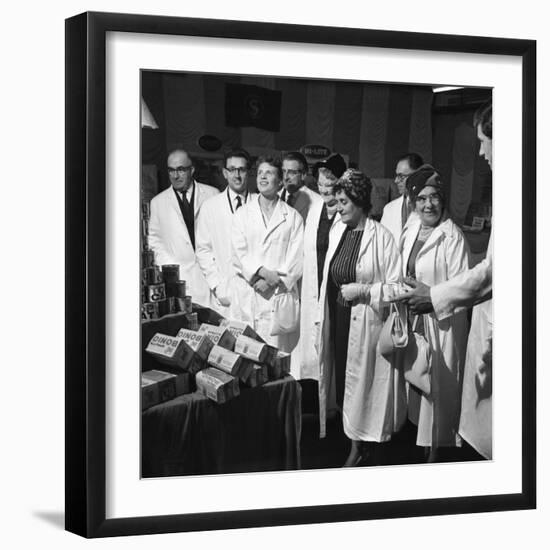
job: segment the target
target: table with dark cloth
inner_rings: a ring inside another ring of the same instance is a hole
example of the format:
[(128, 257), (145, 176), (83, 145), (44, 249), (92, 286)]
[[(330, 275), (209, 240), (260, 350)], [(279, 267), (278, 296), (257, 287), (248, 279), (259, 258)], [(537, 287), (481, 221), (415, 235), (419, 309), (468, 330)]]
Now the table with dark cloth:
[[(287, 470), (300, 469), (301, 405), (301, 387), (294, 378), (288, 376), (255, 388), (240, 387), (240, 395), (223, 404), (218, 404), (208, 399), (199, 391), (181, 396), (143, 411), (141, 429), (142, 477), (152, 477), (203, 474)], [(175, 335), (182, 325), (182, 316), (174, 315), (142, 323), (142, 350), (156, 332)], [(142, 369), (163, 368), (144, 352), (142, 356)]]

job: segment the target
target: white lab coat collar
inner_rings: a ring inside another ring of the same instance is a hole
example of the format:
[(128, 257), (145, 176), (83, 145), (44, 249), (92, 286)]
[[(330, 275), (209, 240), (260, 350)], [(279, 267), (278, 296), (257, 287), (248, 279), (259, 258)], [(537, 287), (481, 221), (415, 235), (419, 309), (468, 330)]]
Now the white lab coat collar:
[[(410, 217), (403, 231), (400, 246), (402, 253), (402, 265), (403, 273), (405, 276), (411, 251), (419, 233), (421, 226), (421, 222), (420, 218), (417, 214), (415, 217)], [(442, 237), (449, 235), (452, 230), (452, 223), (449, 217), (444, 212), (443, 218), (440, 224), (434, 228), (422, 248), (418, 253), (417, 257), (425, 254), (439, 242)]]

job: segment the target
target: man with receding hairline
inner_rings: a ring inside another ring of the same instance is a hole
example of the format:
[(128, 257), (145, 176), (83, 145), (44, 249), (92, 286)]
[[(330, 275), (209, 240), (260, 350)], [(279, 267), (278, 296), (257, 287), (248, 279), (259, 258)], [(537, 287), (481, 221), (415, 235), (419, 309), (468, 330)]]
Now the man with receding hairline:
[(195, 170), (191, 156), (184, 149), (175, 149), (170, 152), (167, 158), (167, 168), (171, 186), (154, 197), (151, 201), (148, 242), (155, 255), (156, 265), (175, 264), (180, 265), (180, 279), (187, 281), (187, 294), (192, 296), (194, 302), (207, 306), (210, 304), (210, 290), (196, 260), (195, 251), (195, 219), (203, 202), (209, 197), (218, 194), (218, 190), (208, 185), (197, 182), (193, 177)]

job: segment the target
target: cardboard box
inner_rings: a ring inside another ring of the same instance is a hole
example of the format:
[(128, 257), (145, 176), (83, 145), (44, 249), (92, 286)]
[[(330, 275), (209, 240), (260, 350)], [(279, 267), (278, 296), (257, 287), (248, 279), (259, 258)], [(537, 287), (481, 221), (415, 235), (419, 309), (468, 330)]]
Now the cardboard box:
[(178, 331), (177, 337), (182, 338), (202, 360), (207, 361), (211, 350), (214, 344), (206, 334), (184, 328), (183, 328)]
[(224, 327), (213, 325), (206, 323), (200, 324), (199, 332), (207, 334), (207, 335), (214, 344), (222, 347), (233, 352), (236, 339), (234, 335), (230, 331)]
[(238, 380), (234, 377), (213, 367), (209, 367), (197, 373), (196, 378), (197, 388), (210, 399), (220, 404), (224, 403), (233, 398), (239, 395), (239, 387)]
[(181, 338), (171, 336), (160, 333), (156, 333), (147, 346), (146, 351), (161, 363), (180, 368), (185, 371), (196, 372), (204, 367), (204, 363), (188, 344)]
[(141, 407), (142, 411), (160, 403), (160, 398), (159, 385), (151, 379), (144, 379), (142, 375), (141, 384)]
[(251, 367), (252, 367), (245, 380), (243, 380), (244, 384), (250, 387), (255, 387), (263, 384), (268, 381), (268, 367), (264, 365), (252, 364)]
[(218, 345), (214, 345), (212, 348), (208, 357), (208, 364), (224, 372), (233, 376), (238, 377), (243, 363), (243, 359), (240, 355)]
[(236, 338), (242, 335), (247, 336), (261, 342), (265, 343), (263, 339), (256, 333), (252, 327), (244, 322), (232, 319), (222, 319), (220, 322), (220, 326), (228, 329), (233, 335)]
[(191, 392), (190, 373), (180, 373), (176, 374), (159, 370), (144, 371), (141, 376), (142, 398), (142, 410), (163, 402), (173, 399), (178, 396)]
[(268, 370), (268, 376), (269, 380), (274, 380), (282, 378), (290, 373), (290, 354), (285, 352), (278, 351), (272, 364), (267, 364)]
[(257, 363), (272, 364), (275, 360), (278, 349), (263, 342), (259, 342), (252, 338), (242, 335), (236, 339), (234, 351), (240, 354), (244, 357)]

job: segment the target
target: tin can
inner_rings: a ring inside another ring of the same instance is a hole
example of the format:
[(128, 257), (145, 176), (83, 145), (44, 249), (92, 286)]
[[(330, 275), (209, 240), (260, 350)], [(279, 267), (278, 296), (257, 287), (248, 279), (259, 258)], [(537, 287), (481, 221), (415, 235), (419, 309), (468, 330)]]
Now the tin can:
[(166, 294), (165, 287), (164, 283), (157, 284), (149, 285), (148, 284), (147, 291), (148, 302), (158, 302), (166, 299)]
[(193, 312), (192, 309), (192, 300), (191, 296), (187, 296), (183, 298), (177, 298), (179, 311), (185, 313), (190, 314)]
[(180, 269), (178, 264), (163, 264), (162, 267), (162, 273), (164, 282), (170, 284), (179, 282), (180, 277), (179, 273)]
[(175, 283), (174, 284), (175, 293), (174, 295), (178, 298), (185, 298), (186, 294), (186, 281), (184, 280), (180, 280)]
[(197, 313), (186, 313), (185, 316), (186, 324), (188, 329), (196, 331), (198, 330), (199, 326)]
[(142, 251), (142, 268), (146, 268), (150, 267), (154, 265), (154, 252), (151, 250), (147, 249)]
[(157, 319), (159, 318), (159, 308), (158, 303), (144, 303), (141, 308), (142, 316), (142, 320), (146, 320)]
[(159, 309), (159, 316), (161, 317), (168, 314), (169, 312), (169, 304), (167, 300), (165, 299), (166, 300), (161, 300), (157, 302)]
[(171, 296), (167, 296), (166, 300), (167, 304), (167, 313), (170, 314), (177, 313), (177, 307), (176, 298)]
[(145, 268), (146, 272), (146, 279), (148, 285), (155, 285), (163, 283), (162, 274), (158, 266), (153, 266)]

